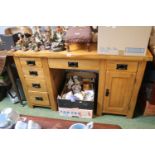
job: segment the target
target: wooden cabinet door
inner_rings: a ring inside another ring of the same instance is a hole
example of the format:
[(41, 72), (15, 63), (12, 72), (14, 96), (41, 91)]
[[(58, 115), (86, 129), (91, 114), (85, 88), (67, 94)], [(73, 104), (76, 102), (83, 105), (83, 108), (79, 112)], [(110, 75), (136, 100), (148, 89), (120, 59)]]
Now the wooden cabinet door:
[(120, 72), (114, 71), (107, 71), (106, 76), (105, 92), (103, 106), (103, 112), (108, 113), (121, 114), (126, 115), (128, 111), (133, 89), (135, 80), (135, 73)]

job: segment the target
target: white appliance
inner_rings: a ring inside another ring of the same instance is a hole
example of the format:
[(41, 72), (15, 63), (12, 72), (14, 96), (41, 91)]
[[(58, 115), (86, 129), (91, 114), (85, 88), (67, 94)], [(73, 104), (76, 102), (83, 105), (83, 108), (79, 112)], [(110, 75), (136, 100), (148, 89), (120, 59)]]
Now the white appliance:
[(146, 53), (152, 27), (150, 26), (99, 26), (98, 31), (98, 53), (107, 54), (111, 55), (109, 54), (120, 55), (118, 54), (128, 55), (141, 56), (145, 56)]

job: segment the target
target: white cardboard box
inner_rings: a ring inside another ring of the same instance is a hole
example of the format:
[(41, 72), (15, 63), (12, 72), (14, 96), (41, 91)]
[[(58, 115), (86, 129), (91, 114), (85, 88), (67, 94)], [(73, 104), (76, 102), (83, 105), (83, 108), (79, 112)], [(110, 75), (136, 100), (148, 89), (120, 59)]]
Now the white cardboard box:
[(152, 27), (150, 26), (118, 26), (114, 27), (110, 26), (99, 26), (98, 33), (98, 53), (105, 54), (111, 54), (116, 55), (120, 54), (138, 56), (145, 56), (147, 49), (151, 31)]

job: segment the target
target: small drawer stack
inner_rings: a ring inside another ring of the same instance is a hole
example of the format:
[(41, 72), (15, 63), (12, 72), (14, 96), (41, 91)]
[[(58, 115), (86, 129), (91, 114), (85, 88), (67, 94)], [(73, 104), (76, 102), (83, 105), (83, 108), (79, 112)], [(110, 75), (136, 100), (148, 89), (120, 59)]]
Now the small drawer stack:
[(49, 107), (50, 105), (49, 98), (48, 94), (47, 87), (45, 79), (43, 70), (42, 61), (40, 58), (20, 58), (20, 62), (22, 67), (22, 71), (24, 76), (27, 89), (30, 103), (33, 106), (44, 106)]

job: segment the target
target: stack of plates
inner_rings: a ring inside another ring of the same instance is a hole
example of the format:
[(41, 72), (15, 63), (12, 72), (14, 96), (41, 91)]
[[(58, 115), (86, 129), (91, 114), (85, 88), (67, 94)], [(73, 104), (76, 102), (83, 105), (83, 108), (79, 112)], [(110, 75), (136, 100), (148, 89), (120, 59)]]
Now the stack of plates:
[(0, 129), (9, 129), (13, 127), (14, 123), (5, 116), (7, 115), (1, 114), (0, 115)]

